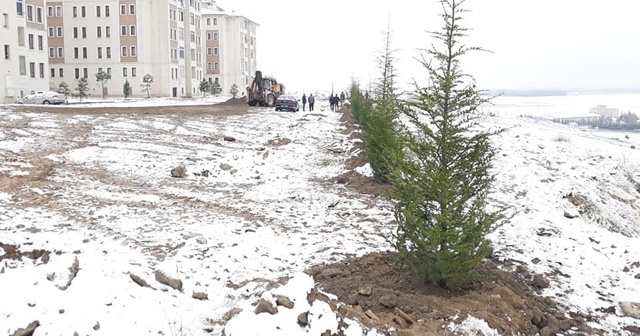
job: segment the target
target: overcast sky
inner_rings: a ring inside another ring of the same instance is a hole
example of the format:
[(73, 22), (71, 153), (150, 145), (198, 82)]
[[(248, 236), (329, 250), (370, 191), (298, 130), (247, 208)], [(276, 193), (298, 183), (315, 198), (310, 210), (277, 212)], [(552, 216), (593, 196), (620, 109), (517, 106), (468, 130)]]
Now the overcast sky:
[[(483, 89), (620, 88), (640, 88), (640, 0), (467, 0), (466, 7), (473, 11), (466, 15), (465, 24), (473, 29), (469, 34), (468, 43), (489, 49), (493, 53), (478, 53), (463, 59), (463, 66), (476, 77), (479, 87)], [(378, 76), (375, 59), (383, 46), (382, 35), (387, 27), (387, 18), (390, 17), (394, 48), (400, 50), (396, 53), (399, 82), (408, 85), (415, 78), (422, 81), (426, 77), (415, 58), (420, 56), (419, 49), (429, 47), (433, 40), (426, 31), (439, 28), (441, 8), (436, 0), (396, 0), (376, 3), (370, 0), (329, 0), (319, 1), (297, 0), (218, 0), (217, 3), (227, 11), (233, 10), (258, 23), (258, 68), (266, 74), (274, 75), (292, 91), (331, 90), (332, 82), (336, 93), (348, 86), (353, 75), (364, 85)]]

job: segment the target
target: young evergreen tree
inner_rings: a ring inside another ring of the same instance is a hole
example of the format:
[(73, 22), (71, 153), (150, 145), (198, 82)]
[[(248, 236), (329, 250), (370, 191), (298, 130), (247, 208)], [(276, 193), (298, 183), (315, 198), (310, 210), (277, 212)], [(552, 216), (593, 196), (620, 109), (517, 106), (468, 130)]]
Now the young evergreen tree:
[(123, 86), (123, 92), (125, 99), (129, 99), (128, 98), (131, 94), (131, 86), (128, 80), (126, 80)]
[(103, 69), (99, 69), (99, 71), (95, 74), (96, 78), (96, 81), (100, 84), (103, 100), (105, 97), (105, 87), (108, 83), (110, 77), (107, 72), (106, 73)]
[(428, 72), (429, 85), (416, 88), (416, 101), (409, 103), (406, 116), (414, 130), (405, 134), (406, 138), (403, 159), (398, 162), (394, 178), (395, 216), (398, 226), (393, 242), (399, 254), (399, 261), (427, 281), (448, 288), (462, 288), (477, 276), (476, 267), (490, 250), (490, 243), (486, 237), (502, 220), (502, 211), (490, 211), (487, 207), (487, 197), (495, 178), (491, 171), (495, 151), (490, 142), (491, 133), (478, 129), (475, 118), (478, 109), (486, 100), (476, 88), (474, 78), (461, 71), (460, 58), (469, 52), (483, 49), (465, 46), (460, 40), (465, 37), (468, 29), (461, 26), (464, 0), (440, 0), (444, 11), (442, 31), (432, 33), (433, 37), (442, 44), (441, 48), (433, 46), (426, 52), (433, 59), (433, 63), (423, 58), (421, 63)]
[(218, 96), (221, 92), (222, 94), (222, 88), (218, 82), (216, 81), (214, 81), (211, 85), (211, 94), (215, 95), (213, 96)]
[(238, 86), (235, 84), (233, 84), (230, 90), (230, 94), (231, 94), (233, 98), (237, 98), (236, 97), (239, 92)]
[(77, 93), (76, 96), (80, 98), (80, 102), (84, 98), (88, 97), (89, 87), (89, 85), (86, 77), (81, 77), (78, 81), (76, 89)]
[(211, 89), (211, 83), (210, 83), (205, 79), (203, 78), (199, 84), (199, 89), (203, 96), (204, 97), (208, 91), (209, 92)]
[(64, 94), (65, 96), (69, 96), (71, 93), (71, 91), (68, 84), (64, 81), (62, 81), (59, 85), (58, 89), (58, 93)]
[(381, 76), (374, 86), (374, 94), (375, 98), (369, 112), (365, 114), (366, 118), (362, 120), (363, 138), (368, 159), (375, 176), (382, 181), (389, 182), (394, 165), (393, 159), (398, 157), (402, 149), (402, 144), (397, 134), (396, 123), (401, 107), (396, 90), (396, 74), (394, 64), (396, 60), (394, 55), (395, 51), (392, 47), (392, 33), (389, 25), (384, 35), (384, 49), (377, 59)]
[(143, 83), (140, 85), (143, 91), (147, 93), (147, 98), (150, 98), (150, 91), (152, 87), (152, 83), (154, 82), (154, 78), (150, 74), (146, 74), (143, 78)]

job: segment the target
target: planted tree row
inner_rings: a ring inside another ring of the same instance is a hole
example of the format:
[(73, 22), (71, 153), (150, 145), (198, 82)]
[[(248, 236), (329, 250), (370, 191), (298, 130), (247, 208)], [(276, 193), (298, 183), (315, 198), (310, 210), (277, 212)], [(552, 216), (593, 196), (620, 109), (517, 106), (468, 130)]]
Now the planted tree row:
[(487, 200), (495, 178), (490, 169), (496, 152), (489, 141), (494, 133), (477, 128), (477, 111), (486, 100), (476, 86), (474, 78), (461, 70), (460, 59), (469, 52), (483, 50), (461, 43), (468, 29), (461, 26), (464, 0), (441, 0), (443, 24), (441, 30), (431, 34), (439, 44), (427, 49), (420, 62), (427, 75), (429, 84), (425, 86), (415, 85), (412, 101), (399, 100), (396, 85), (395, 60), (390, 27), (386, 31), (383, 51), (378, 58), (380, 74), (371, 97), (363, 95), (357, 83), (353, 83), (351, 89), (351, 106), (353, 117), (362, 129), (366, 153), (375, 177), (392, 185), (391, 199), (394, 203), (397, 228), (388, 238), (397, 251), (399, 264), (430, 282), (446, 288), (462, 288), (470, 284), (477, 276), (476, 269), (481, 260), (487, 256), (491, 248), (487, 235), (503, 221), (503, 212), (489, 210)]

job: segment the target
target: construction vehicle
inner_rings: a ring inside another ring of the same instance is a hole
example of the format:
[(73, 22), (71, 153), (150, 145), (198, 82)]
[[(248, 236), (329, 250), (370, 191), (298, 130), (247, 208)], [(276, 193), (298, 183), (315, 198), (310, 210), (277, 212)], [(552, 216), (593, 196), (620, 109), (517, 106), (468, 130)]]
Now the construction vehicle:
[(261, 71), (256, 71), (254, 79), (251, 85), (247, 89), (247, 102), (249, 106), (257, 106), (255, 105), (273, 107), (277, 98), (286, 91), (283, 84), (279, 84), (275, 78), (271, 77), (263, 77)]

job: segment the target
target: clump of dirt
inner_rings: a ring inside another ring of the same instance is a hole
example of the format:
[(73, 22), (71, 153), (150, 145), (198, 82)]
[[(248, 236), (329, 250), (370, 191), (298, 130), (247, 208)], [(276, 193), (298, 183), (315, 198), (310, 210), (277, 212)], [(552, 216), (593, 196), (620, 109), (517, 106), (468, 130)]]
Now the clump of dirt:
[(392, 186), (391, 184), (385, 183), (380, 181), (376, 178), (362, 175), (352, 170), (328, 179), (327, 182), (341, 184), (354, 191), (371, 195), (380, 196), (386, 196), (390, 195)]
[(266, 145), (268, 146), (277, 147), (283, 146), (291, 143), (291, 140), (287, 138), (274, 138), (276, 139), (271, 139), (267, 141)]
[(33, 250), (24, 252), (20, 250), (20, 247), (12, 244), (7, 244), (0, 242), (0, 247), (4, 252), (4, 254), (0, 254), (0, 261), (7, 260), (21, 260), (23, 256), (33, 260), (41, 259), (44, 264), (48, 263), (50, 256), (51, 252), (46, 250), (38, 249)]
[(243, 105), (247, 105), (247, 102), (245, 97), (240, 97), (238, 98), (231, 98), (224, 102), (220, 103), (220, 105), (238, 105), (242, 104)]
[(482, 278), (473, 285), (471, 289), (463, 292), (453, 292), (425, 283), (419, 278), (407, 272), (400, 271), (394, 264), (395, 254), (390, 252), (369, 254), (361, 257), (347, 259), (339, 263), (316, 266), (307, 271), (318, 283), (323, 290), (338, 296), (338, 299), (358, 311), (367, 312), (380, 330), (385, 330), (384, 326), (392, 326), (398, 330), (397, 335), (453, 335), (451, 331), (446, 328), (451, 322), (460, 323), (469, 316), (485, 320), (489, 326), (504, 335), (552, 335), (569, 330), (590, 335), (600, 335), (602, 331), (591, 328), (586, 323), (586, 317), (574, 314), (567, 316), (563, 313), (563, 309), (551, 299), (539, 296), (531, 273), (519, 266), (515, 272), (502, 271), (498, 266), (500, 262), (494, 259), (487, 259), (478, 267)]

